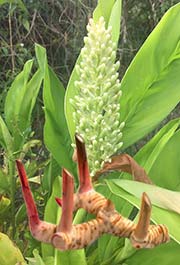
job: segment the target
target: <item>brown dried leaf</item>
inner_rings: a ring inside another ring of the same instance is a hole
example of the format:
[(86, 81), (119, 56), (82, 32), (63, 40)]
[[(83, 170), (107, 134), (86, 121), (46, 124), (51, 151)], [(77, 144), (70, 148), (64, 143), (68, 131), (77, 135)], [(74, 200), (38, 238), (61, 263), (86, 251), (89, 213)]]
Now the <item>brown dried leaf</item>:
[(130, 155), (126, 154), (121, 154), (119, 155), (114, 156), (111, 158), (111, 162), (106, 162), (101, 170), (97, 172), (95, 176), (94, 175), (94, 180), (98, 180), (96, 179), (103, 173), (105, 173), (109, 171), (121, 171), (126, 172), (132, 175), (133, 176), (133, 180), (149, 184), (152, 184), (152, 182), (147, 175), (145, 171)]

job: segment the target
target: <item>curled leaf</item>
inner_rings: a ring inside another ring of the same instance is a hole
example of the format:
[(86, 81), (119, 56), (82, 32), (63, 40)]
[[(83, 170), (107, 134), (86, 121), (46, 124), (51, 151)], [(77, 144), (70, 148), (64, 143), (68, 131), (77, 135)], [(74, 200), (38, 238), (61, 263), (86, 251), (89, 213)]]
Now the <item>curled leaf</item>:
[(111, 171), (121, 171), (126, 172), (132, 175), (133, 176), (133, 180), (149, 184), (152, 184), (152, 182), (147, 175), (145, 171), (130, 155), (126, 154), (122, 154), (114, 156), (111, 158), (111, 162), (105, 162), (103, 168), (99, 171), (98, 171), (94, 177), (94, 181), (95, 180), (103, 173), (105, 173)]

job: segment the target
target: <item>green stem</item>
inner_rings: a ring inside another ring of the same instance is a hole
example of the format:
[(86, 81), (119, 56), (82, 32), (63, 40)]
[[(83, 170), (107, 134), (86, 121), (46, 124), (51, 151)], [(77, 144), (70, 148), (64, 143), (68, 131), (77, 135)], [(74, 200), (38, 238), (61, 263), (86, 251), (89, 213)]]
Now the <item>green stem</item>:
[(12, 238), (14, 238), (15, 234), (15, 191), (16, 187), (15, 172), (15, 164), (14, 160), (11, 160), (10, 158), (9, 163), (9, 173), (11, 189), (11, 216), (12, 232)]

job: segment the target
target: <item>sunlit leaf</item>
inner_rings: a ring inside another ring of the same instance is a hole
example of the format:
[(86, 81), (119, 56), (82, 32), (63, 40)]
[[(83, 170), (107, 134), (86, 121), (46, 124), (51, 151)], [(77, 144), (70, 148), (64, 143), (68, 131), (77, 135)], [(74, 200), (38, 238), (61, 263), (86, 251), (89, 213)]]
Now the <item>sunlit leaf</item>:
[[(180, 215), (177, 213), (163, 209), (159, 207), (153, 205), (152, 210), (152, 214), (151, 219), (154, 223), (158, 224), (162, 223), (166, 225), (168, 227), (170, 235), (176, 242), (180, 244), (180, 226), (178, 225), (180, 222)], [(106, 180), (106, 182), (108, 186), (112, 193), (116, 194), (117, 196), (121, 197), (126, 200), (130, 203), (135, 206), (139, 209), (140, 205), (140, 199), (131, 194), (120, 187), (117, 183), (115, 185), (115, 181), (117, 180), (111, 181), (113, 180), (109, 181)], [(143, 183), (138, 183), (138, 185), (142, 184)], [(137, 186), (137, 183), (136, 185), (134, 188)], [(146, 185), (148, 184), (143, 184)]]
[(64, 113), (64, 98), (65, 92), (64, 88), (62, 84), (52, 69), (48, 66), (46, 54), (46, 50), (42, 47), (40, 45), (36, 45), (36, 53), (41, 71), (44, 75), (44, 81), (43, 96), (45, 116), (44, 136), (44, 140), (47, 147), (61, 167), (65, 167), (71, 172), (75, 174), (75, 166), (73, 165), (72, 158), (73, 151), (71, 146), (71, 142), (67, 127), (66, 121)]
[(145, 192), (147, 193), (152, 203), (157, 206), (166, 209), (174, 211), (180, 214), (180, 192), (177, 192), (169, 190), (156, 186), (129, 180), (114, 180), (113, 183), (122, 188), (126, 191), (130, 193), (139, 198), (141, 198), (142, 193)]
[(108, 0), (110, 1), (104, 0), (99, 0), (98, 3), (98, 4), (93, 13), (93, 17), (94, 21), (98, 21), (101, 16), (103, 16), (106, 22), (106, 25), (109, 21), (110, 15), (111, 15), (111, 11), (113, 7), (115, 0)]
[[(110, 17), (109, 21), (108, 26), (112, 26), (112, 39), (115, 43), (119, 44), (118, 43), (120, 32), (121, 18), (121, 14), (122, 0), (116, 0), (113, 6)], [(109, 2), (108, 0), (107, 2)]]
[(121, 88), (123, 95), (121, 99), (121, 119), (126, 122), (123, 136), (124, 148), (132, 144), (152, 130), (161, 120), (165, 118), (178, 103), (180, 99), (180, 77), (179, 73), (180, 65), (180, 32), (178, 26), (180, 23), (180, 4), (177, 4), (167, 12), (153, 31), (149, 36), (135, 57), (122, 80), (122, 84)]
[(2, 233), (0, 233), (0, 265), (14, 265), (19, 263), (20, 264), (24, 265), (26, 264), (22, 254), (18, 248), (16, 246), (9, 238), (8, 236)]
[(179, 161), (180, 155), (180, 130), (178, 130), (171, 138), (165, 146), (156, 160), (149, 173), (149, 177), (150, 176), (152, 180), (154, 180), (156, 184), (166, 188), (178, 191), (180, 191), (180, 165)]
[(173, 264), (177, 264), (179, 263), (179, 259), (180, 247), (177, 243), (172, 241), (173, 242), (167, 243), (169, 244), (164, 244), (150, 250), (148, 249), (143, 249), (139, 251), (136, 251), (136, 253), (130, 257), (125, 260), (126, 264), (129, 265), (142, 265), (146, 264), (147, 265), (159, 264), (168, 265)]
[(1, 116), (0, 117), (0, 145), (6, 150), (10, 153), (13, 151), (13, 140), (11, 135), (7, 127), (7, 126)]
[[(161, 156), (161, 153), (168, 142), (174, 134), (180, 124), (180, 119), (176, 119), (171, 121), (162, 128), (160, 130), (155, 136), (142, 147), (134, 157), (136, 161), (140, 163), (141, 166), (145, 169), (148, 174), (150, 170), (158, 157), (159, 156)], [(153, 179), (155, 182), (156, 184), (156, 180), (154, 177)], [(163, 179), (164, 181), (164, 176)]]
[(0, 215), (3, 214), (3, 213), (7, 208), (10, 204), (10, 200), (4, 196), (0, 195)]
[(24, 66), (23, 71), (16, 77), (9, 90), (6, 97), (5, 106), (5, 120), (7, 124), (9, 130), (14, 138), (13, 147), (14, 151), (19, 150), (22, 146), (27, 136), (31, 130), (31, 116), (39, 91), (42, 80), (42, 74), (40, 70), (37, 70), (34, 75), (30, 78), (33, 61), (29, 60)]

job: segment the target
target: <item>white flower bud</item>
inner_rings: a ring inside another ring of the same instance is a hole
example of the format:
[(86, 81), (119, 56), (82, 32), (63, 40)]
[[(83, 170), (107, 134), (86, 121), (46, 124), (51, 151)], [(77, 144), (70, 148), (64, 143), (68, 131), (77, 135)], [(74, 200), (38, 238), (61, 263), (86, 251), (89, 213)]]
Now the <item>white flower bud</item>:
[(122, 136), (121, 130), (124, 126), (124, 123), (120, 122), (120, 99), (121, 95), (120, 84), (117, 71), (118, 71), (120, 64), (118, 60), (115, 64), (116, 52), (116, 43), (113, 43), (112, 38), (112, 28), (105, 29), (105, 22), (103, 16), (95, 23), (91, 18), (87, 27), (88, 35), (84, 39), (85, 45), (81, 52), (81, 62), (76, 67), (76, 71), (80, 79), (73, 84), (76, 90), (76, 94), (70, 101), (70, 102), (75, 110), (72, 115), (76, 126), (76, 130), (85, 140), (91, 176), (104, 165), (104, 161), (110, 161), (110, 157), (118, 150), (121, 148), (122, 144), (121, 140)]

